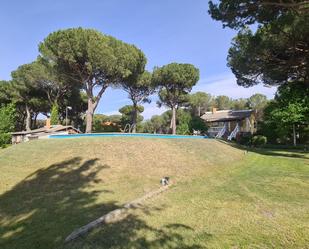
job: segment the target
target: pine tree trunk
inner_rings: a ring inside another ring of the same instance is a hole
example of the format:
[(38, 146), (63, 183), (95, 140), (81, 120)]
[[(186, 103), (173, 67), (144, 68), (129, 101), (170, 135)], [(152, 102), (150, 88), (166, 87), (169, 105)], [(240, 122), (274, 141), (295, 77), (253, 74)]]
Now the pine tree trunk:
[(94, 98), (93, 91), (93, 87), (94, 87), (93, 83), (93, 79), (92, 79), (88, 82), (87, 86), (86, 91), (88, 98), (88, 107), (86, 115), (86, 133), (92, 133), (92, 129), (93, 117), (95, 110), (103, 94), (108, 86), (108, 84), (102, 86), (97, 95)]
[(172, 134), (175, 135), (176, 133), (176, 108), (177, 107), (173, 106), (172, 111), (172, 119), (171, 123), (172, 129)]
[(26, 111), (26, 131), (30, 131), (31, 129), (31, 115), (30, 110), (27, 104), (26, 105), (25, 107)]
[(296, 146), (296, 135), (295, 124), (293, 124), (293, 145)]
[(88, 107), (86, 115), (86, 131), (84, 132), (88, 133), (92, 133), (92, 126), (94, 110), (94, 104), (91, 98), (88, 98)]
[(137, 104), (135, 103), (133, 103), (133, 107), (132, 120), (132, 131), (130, 132), (135, 133), (136, 133), (137, 117)]
[(33, 127), (36, 128), (37, 128), (37, 121), (38, 113), (36, 113), (34, 117), (33, 123)]
[(170, 130), (172, 130), (173, 124), (173, 114), (170, 121), (170, 128), (169, 126)]

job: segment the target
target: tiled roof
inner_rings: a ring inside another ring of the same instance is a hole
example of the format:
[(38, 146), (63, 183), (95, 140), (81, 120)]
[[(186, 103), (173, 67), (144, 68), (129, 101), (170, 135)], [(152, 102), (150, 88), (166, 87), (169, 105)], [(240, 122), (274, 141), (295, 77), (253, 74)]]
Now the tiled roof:
[(241, 120), (251, 116), (251, 115), (253, 112), (253, 110), (219, 110), (221, 111), (211, 112), (207, 112), (201, 116), (201, 118), (208, 122), (215, 122), (232, 121)]
[(69, 129), (72, 129), (79, 133), (80, 133), (80, 131), (72, 126), (68, 126), (56, 125), (55, 126), (51, 126), (51, 128), (47, 129), (49, 128), (43, 127), (41, 128), (28, 131), (13, 132), (10, 134), (15, 135), (27, 135), (29, 134), (34, 135), (40, 133), (50, 133), (57, 132)]

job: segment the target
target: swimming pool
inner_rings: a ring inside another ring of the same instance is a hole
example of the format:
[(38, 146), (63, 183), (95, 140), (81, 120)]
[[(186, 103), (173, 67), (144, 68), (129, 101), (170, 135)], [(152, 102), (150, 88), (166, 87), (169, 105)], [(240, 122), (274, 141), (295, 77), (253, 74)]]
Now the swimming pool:
[(88, 134), (81, 134), (61, 135), (49, 135), (49, 138), (54, 138), (58, 139), (67, 138), (71, 138), (90, 137), (139, 137), (154, 138), (158, 138), (177, 139), (189, 139), (187, 138), (194, 139), (200, 139), (209, 138), (206, 136), (201, 136), (183, 135), (179, 135), (159, 134), (139, 133), (90, 133)]

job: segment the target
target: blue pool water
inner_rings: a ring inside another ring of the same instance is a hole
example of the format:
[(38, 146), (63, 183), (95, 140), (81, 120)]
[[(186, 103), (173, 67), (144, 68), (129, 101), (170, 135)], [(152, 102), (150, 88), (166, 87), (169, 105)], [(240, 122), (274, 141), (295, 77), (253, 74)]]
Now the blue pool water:
[(161, 134), (157, 134), (137, 133), (92, 133), (90, 134), (81, 134), (61, 135), (50, 135), (49, 138), (61, 138), (59, 139), (66, 138), (70, 138), (89, 137), (137, 137), (156, 138), (161, 138), (180, 139), (190, 138), (193, 139), (200, 139), (209, 138), (206, 136), (201, 136), (181, 135), (175, 135)]

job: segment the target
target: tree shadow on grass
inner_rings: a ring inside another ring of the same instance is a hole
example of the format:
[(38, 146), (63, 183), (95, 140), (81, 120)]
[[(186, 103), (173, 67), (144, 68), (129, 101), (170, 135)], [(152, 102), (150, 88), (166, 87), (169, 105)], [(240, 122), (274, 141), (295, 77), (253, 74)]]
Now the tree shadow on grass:
[(293, 152), (290, 150), (286, 150), (286, 152), (285, 152), (282, 150), (271, 149), (263, 148), (249, 148), (248, 151), (256, 153), (263, 155), (270, 156), (275, 156), (292, 158), (309, 159), (308, 154), (309, 153), (299, 151), (295, 152)]
[[(155, 249), (159, 248), (161, 249), (165, 248), (172, 249), (197, 249), (206, 248), (189, 240), (194, 236), (194, 229), (186, 225), (176, 223), (172, 224), (164, 225), (159, 228), (155, 228), (149, 225), (144, 220), (133, 214), (131, 214), (123, 220), (112, 224), (106, 224), (96, 229), (89, 234), (87, 234), (67, 244), (60, 249), (98, 249), (107, 248), (120, 249), (124, 248), (145, 249)], [(206, 240), (211, 238), (212, 234), (208, 234)]]
[[(171, 224), (160, 229), (149, 226), (146, 222), (136, 215), (130, 214), (124, 219), (116, 223), (104, 225), (81, 238), (65, 245), (64, 238), (74, 230), (119, 207), (115, 202), (108, 202), (99, 204), (96, 202), (99, 194), (108, 193), (106, 190), (96, 191), (85, 190), (93, 184), (103, 180), (98, 178), (98, 172), (109, 169), (109, 165), (101, 165), (97, 159), (83, 160), (79, 156), (39, 170), (27, 177), (4, 194), (0, 196), (0, 249), (34, 249), (67, 248), (156, 248), (200, 248), (199, 246), (185, 243), (186, 234), (195, 232), (191, 228), (180, 224)], [(151, 215), (152, 211), (144, 207), (144, 215)], [(152, 234), (153, 238), (145, 238), (144, 233)]]
[(231, 142), (224, 141), (220, 140), (216, 140), (218, 141), (225, 144), (229, 145), (235, 148), (240, 149), (247, 153), (247, 152), (251, 152), (263, 155), (270, 156), (274, 156), (285, 157), (294, 158), (309, 159), (309, 153), (299, 149), (291, 150), (284, 149), (266, 148), (255, 148), (241, 145)]
[(47, 168), (39, 170), (27, 177), (7, 192), (0, 196), (0, 249), (8, 248), (12, 249), (17, 248), (33, 249), (38, 248), (55, 248), (55, 245), (63, 241), (65, 234), (69, 233), (81, 224), (93, 219), (97, 213), (107, 212), (116, 208), (116, 204), (111, 202), (100, 205), (95, 204), (97, 196), (102, 192), (106, 192), (106, 190), (99, 191), (85, 191), (85, 189), (95, 182), (100, 181), (97, 177), (98, 172), (109, 167), (106, 165), (99, 165), (96, 159), (84, 161), (78, 157), (52, 165)]

